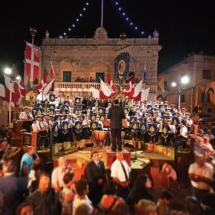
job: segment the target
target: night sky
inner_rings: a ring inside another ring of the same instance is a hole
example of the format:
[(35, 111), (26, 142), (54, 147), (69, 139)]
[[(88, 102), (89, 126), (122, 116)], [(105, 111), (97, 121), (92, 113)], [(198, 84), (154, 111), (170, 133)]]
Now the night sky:
[[(125, 32), (128, 38), (134, 38), (151, 36), (155, 28), (159, 33), (159, 44), (163, 47), (159, 54), (158, 72), (162, 72), (172, 65), (180, 61), (189, 54), (193, 52), (197, 53), (202, 52), (210, 55), (215, 54), (215, 14), (212, 0), (134, 0), (104, 0), (104, 27), (108, 32), (108, 38), (118, 38), (121, 32)], [(62, 36), (65, 31), (69, 37), (83, 37), (92, 38), (97, 27), (100, 27), (101, 19), (101, 0), (57, 0), (53, 1), (47, 0), (42, 1), (40, 0), (0, 0), (0, 69), (15, 64), (22, 75), (24, 66), (23, 62), (24, 58), (25, 41), (31, 41), (31, 37), (28, 30), (30, 26), (36, 27), (38, 32), (35, 39), (35, 44), (40, 46), (46, 30), (48, 30), (51, 38)], [(134, 26), (138, 26), (138, 30), (134, 30)], [(129, 16), (129, 22), (124, 19)], [(77, 26), (72, 29), (72, 23)], [(144, 31), (144, 36), (141, 35), (141, 31)], [(121, 16), (124, 11), (126, 16)], [(130, 27), (130, 22), (135, 23)], [(72, 31), (67, 31), (70, 26)], [(79, 23), (75, 20), (79, 17)], [(90, 3), (86, 7), (86, 2)], [(85, 6), (86, 11), (82, 11)], [(121, 6), (121, 11), (117, 10)], [(82, 13), (82, 17), (80, 17), (79, 13)], [(115, 3), (118, 2), (118, 7)]]

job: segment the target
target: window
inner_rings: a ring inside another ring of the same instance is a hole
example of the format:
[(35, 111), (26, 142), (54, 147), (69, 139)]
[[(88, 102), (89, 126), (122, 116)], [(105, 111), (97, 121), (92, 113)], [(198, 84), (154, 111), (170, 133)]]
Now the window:
[(71, 82), (71, 71), (63, 71), (63, 82)]
[(181, 94), (180, 97), (181, 104), (182, 103), (186, 102), (185, 101), (185, 94)]
[(105, 78), (104, 73), (96, 73), (96, 82), (100, 82), (100, 77), (104, 82), (105, 80), (104, 81)]
[(210, 79), (211, 77), (211, 70), (203, 70), (202, 77), (204, 79)]
[(210, 102), (210, 94), (208, 93), (202, 93), (202, 102)]

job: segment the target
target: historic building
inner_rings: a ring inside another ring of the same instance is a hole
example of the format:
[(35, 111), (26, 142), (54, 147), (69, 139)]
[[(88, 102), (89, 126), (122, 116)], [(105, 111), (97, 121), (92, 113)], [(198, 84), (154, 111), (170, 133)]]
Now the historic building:
[[(180, 105), (180, 107), (186, 107), (190, 113), (196, 113), (200, 119), (206, 120), (215, 119), (215, 114), (213, 110), (215, 103), (214, 89), (215, 85), (215, 56), (209, 56), (201, 54), (192, 54), (192, 55), (158, 75), (158, 82), (163, 79), (164, 88), (164, 92), (158, 91), (159, 94), (158, 97), (161, 97), (170, 103)], [(188, 83), (182, 83), (184, 77), (188, 77)], [(175, 82), (176, 86), (174, 88), (171, 84)]]
[(156, 93), (157, 89), (157, 75), (158, 53), (161, 49), (161, 45), (158, 45), (159, 35), (157, 31), (155, 30), (152, 38), (108, 38), (107, 32), (104, 28), (100, 27), (96, 29), (96, 30), (93, 38), (50, 38), (48, 32), (42, 42), (41, 51), (41, 75), (45, 70), (50, 71), (50, 60), (51, 60), (55, 70), (56, 75), (54, 85), (54, 90), (58, 89), (65, 95), (69, 95), (74, 96), (78, 91), (80, 95), (90, 94), (90, 86), (94, 86), (98, 89), (100, 88), (99, 84), (100, 78), (107, 82), (107, 77), (109, 72), (113, 81), (115, 81), (114, 71), (116, 66), (115, 63), (116, 56), (121, 53), (126, 52), (130, 54), (129, 65), (129, 71), (134, 73), (137, 82), (143, 78), (144, 72), (146, 76), (144, 83), (144, 87), (150, 87), (150, 93)]

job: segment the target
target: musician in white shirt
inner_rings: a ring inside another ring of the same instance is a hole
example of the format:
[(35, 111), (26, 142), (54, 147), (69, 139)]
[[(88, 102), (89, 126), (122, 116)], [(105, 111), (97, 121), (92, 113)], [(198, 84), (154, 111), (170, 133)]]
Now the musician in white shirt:
[(44, 103), (46, 99), (46, 96), (43, 95), (43, 90), (40, 90), (40, 94), (37, 95), (37, 99), (38, 103)]
[(26, 129), (28, 133), (29, 132), (31, 131), (31, 127), (33, 118), (33, 115), (29, 112), (30, 108), (31, 107), (26, 106), (23, 108), (23, 112), (20, 113), (19, 118), (19, 119), (23, 121), (22, 125), (22, 129)]

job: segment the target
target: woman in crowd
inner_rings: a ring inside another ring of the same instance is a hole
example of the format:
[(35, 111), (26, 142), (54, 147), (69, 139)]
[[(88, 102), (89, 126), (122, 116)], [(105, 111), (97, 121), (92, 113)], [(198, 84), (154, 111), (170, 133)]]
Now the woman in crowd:
[(29, 203), (25, 202), (24, 202), (17, 207), (15, 215), (34, 215), (32, 208)]
[(153, 197), (152, 196), (149, 192), (148, 190), (152, 187), (151, 181), (148, 176), (147, 174), (140, 174), (142, 175), (138, 175), (134, 184), (134, 186), (129, 195), (127, 199), (126, 198), (126, 203), (130, 206), (132, 211), (133, 211), (135, 206), (141, 199), (145, 199), (149, 200), (154, 201)]
[(145, 199), (141, 199), (137, 204), (135, 207), (135, 215), (157, 215), (156, 208), (156, 207), (155, 203), (149, 200)]
[(99, 208), (106, 214), (113, 210), (116, 206), (125, 201), (121, 198), (116, 196), (117, 187), (114, 181), (113, 180), (109, 180), (106, 185), (104, 192), (104, 194), (99, 204)]

